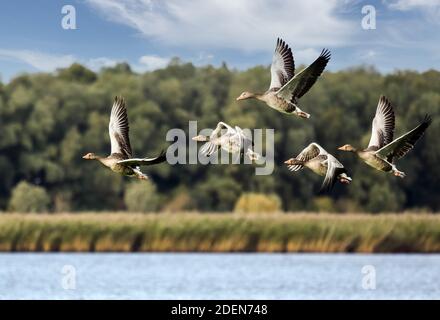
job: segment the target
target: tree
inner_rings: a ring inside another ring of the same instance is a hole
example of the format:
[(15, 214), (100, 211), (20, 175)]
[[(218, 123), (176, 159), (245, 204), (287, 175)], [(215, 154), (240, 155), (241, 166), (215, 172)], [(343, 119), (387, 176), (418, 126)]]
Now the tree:
[(148, 181), (137, 181), (129, 184), (125, 192), (124, 198), (127, 209), (132, 212), (152, 212), (156, 211), (159, 207), (160, 199), (156, 192), (156, 188), (152, 182)]
[(49, 206), (50, 202), (50, 198), (48, 194), (44, 188), (39, 186), (33, 185), (25, 181), (23, 181), (16, 185), (12, 192), (8, 207), (9, 211), (18, 212), (44, 212), (48, 211)]

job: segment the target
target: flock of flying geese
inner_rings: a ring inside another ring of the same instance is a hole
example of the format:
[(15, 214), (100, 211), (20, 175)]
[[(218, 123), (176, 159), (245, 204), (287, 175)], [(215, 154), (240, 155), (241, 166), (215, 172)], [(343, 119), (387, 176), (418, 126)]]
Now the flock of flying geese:
[[(330, 59), (330, 52), (324, 49), (316, 60), (306, 68), (295, 75), (295, 66), (291, 49), (283, 40), (278, 39), (272, 61), (271, 70), (271, 82), (268, 90), (263, 93), (253, 93), (245, 91), (236, 100), (255, 99), (265, 102), (267, 106), (286, 114), (292, 114), (306, 119), (311, 116), (299, 108), (298, 101), (313, 85), (322, 73)], [(357, 149), (348, 143), (337, 150), (353, 152), (368, 165), (378, 170), (392, 173), (396, 176), (403, 178), (405, 174), (396, 168), (395, 162), (407, 154), (421, 137), (432, 122), (431, 117), (427, 115), (423, 121), (416, 127), (398, 138), (393, 140), (395, 125), (395, 116), (392, 104), (385, 96), (381, 96), (379, 100), (372, 126), (371, 136), (367, 149)], [(149, 177), (140, 171), (140, 166), (157, 164), (167, 160), (164, 152), (154, 158), (133, 158), (129, 137), (129, 128), (126, 107), (124, 99), (116, 96), (112, 108), (109, 125), (109, 132), (111, 144), (111, 154), (106, 157), (101, 157), (91, 153), (84, 155), (83, 159), (97, 160), (105, 166), (120, 174), (145, 180)], [(317, 143), (313, 141), (295, 157), (284, 162), (290, 171), (297, 171), (305, 167), (317, 174), (325, 177), (320, 190), (329, 191), (337, 181), (348, 185), (353, 179), (347, 175), (347, 170), (336, 158)], [(230, 153), (248, 157), (253, 161), (258, 160), (261, 156), (253, 150), (253, 143), (238, 125), (234, 128), (223, 122), (219, 122), (216, 128), (210, 136), (199, 135), (191, 139), (205, 143), (200, 150), (201, 155), (209, 156), (216, 153), (220, 148)]]

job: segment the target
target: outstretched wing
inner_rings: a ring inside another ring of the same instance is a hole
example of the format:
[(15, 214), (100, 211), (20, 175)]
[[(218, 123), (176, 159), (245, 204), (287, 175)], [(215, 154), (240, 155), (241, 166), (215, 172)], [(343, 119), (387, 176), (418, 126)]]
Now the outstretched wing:
[(261, 155), (253, 150), (254, 148), (254, 142), (251, 137), (248, 137), (245, 133), (240, 127), (236, 126), (235, 129), (240, 140), (240, 152), (242, 155), (246, 155), (252, 160), (257, 160), (261, 158)]
[(393, 107), (390, 102), (386, 97), (382, 95), (379, 100), (375, 116), (372, 122), (372, 129), (371, 136), (368, 148), (375, 148), (379, 149), (386, 145), (390, 143), (393, 139), (395, 124), (395, 116), (394, 112)]
[(393, 141), (387, 145), (377, 151), (376, 154), (383, 158), (387, 158), (387, 161), (392, 162), (401, 158), (407, 154), (414, 146), (418, 140), (422, 137), (427, 128), (429, 127), (432, 122), (432, 118), (428, 115), (426, 115), (425, 118), (421, 124), (412, 130), (398, 138)]
[(164, 162), (166, 161), (166, 152), (162, 151), (159, 156), (152, 158), (134, 158), (118, 161), (117, 163), (126, 165), (131, 166), (145, 166), (152, 165)]
[(223, 122), (219, 122), (216, 127), (213, 131), (210, 137), (213, 139), (217, 138), (224, 134), (225, 134), (224, 130), (226, 129), (226, 133), (230, 133), (234, 133), (235, 132), (234, 128)]
[[(306, 162), (316, 157), (324, 152), (326, 153), (324, 149), (319, 145), (316, 143), (310, 143), (307, 147), (300, 152), (295, 159), (299, 160), (303, 162)], [(288, 165), (287, 168), (291, 171), (297, 171), (303, 168), (303, 165), (299, 165), (294, 164), (296, 165)]]
[(129, 127), (126, 107), (125, 100), (121, 97), (115, 97), (115, 99), (112, 107), (109, 125), (109, 133), (111, 144), (111, 154), (119, 153), (123, 155), (127, 158), (132, 157), (132, 151), (129, 138)]
[(277, 95), (290, 102), (293, 98), (297, 99), (302, 97), (314, 84), (318, 78), (324, 70), (331, 56), (330, 51), (323, 49), (320, 55), (313, 63), (296, 75), (281, 88), (277, 93)]
[(288, 46), (282, 39), (278, 38), (276, 47), (273, 56), (271, 68), (271, 77), (270, 90), (276, 89), (280, 88), (292, 78), (294, 74), (295, 68), (293, 57), (291, 50)]
[(326, 192), (330, 191), (333, 187), (337, 180), (337, 176), (341, 174), (342, 173), (346, 173), (346, 171), (344, 167), (335, 157), (330, 154), (327, 153), (327, 161), (326, 159), (327, 167), (327, 171), (324, 179), (322, 184), (320, 192)]
[(220, 146), (212, 143), (213, 142), (207, 142), (199, 149), (200, 154), (207, 156), (209, 156), (213, 154), (218, 151), (218, 150)]
[[(217, 152), (220, 147), (220, 143), (214, 143), (214, 142), (219, 140), (222, 135), (232, 133), (236, 131), (233, 128), (227, 124), (223, 122), (219, 122), (216, 127), (213, 131), (210, 136), (210, 141), (206, 142), (199, 150), (200, 154), (204, 155), (205, 156), (209, 156)], [(223, 131), (226, 130), (226, 132)]]

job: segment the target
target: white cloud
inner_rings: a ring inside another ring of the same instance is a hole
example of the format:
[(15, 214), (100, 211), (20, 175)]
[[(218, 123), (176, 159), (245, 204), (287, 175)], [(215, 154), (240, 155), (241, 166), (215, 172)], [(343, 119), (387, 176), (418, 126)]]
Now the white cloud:
[(343, 44), (352, 35), (355, 23), (336, 16), (338, 5), (344, 4), (346, 0), (275, 1), (257, 0), (236, 0), (232, 1), (202, 0), (185, 1), (175, 0), (162, 1), (152, 0), (85, 0), (89, 4), (111, 21), (129, 26), (151, 40), (158, 41), (169, 46), (192, 47), (198, 50), (204, 50), (212, 48), (226, 48), (247, 51), (263, 50), (261, 51), (273, 50), (273, 45), (277, 36), (282, 37), (295, 48), (302, 49), (317, 46), (334, 46)]
[(143, 71), (148, 71), (163, 68), (167, 66), (170, 60), (169, 58), (160, 57), (155, 55), (144, 55), (139, 58), (139, 62), (141, 65), (140, 69), (143, 69)]
[(28, 50), (16, 50), (0, 49), (0, 58), (17, 61), (23, 62), (31, 66), (40, 71), (50, 72), (60, 68), (66, 67), (72, 64), (76, 60), (74, 56), (70, 55), (57, 55)]
[(361, 61), (369, 62), (370, 63), (376, 59), (379, 55), (379, 54), (377, 51), (369, 49), (370, 50), (363, 51), (365, 52), (360, 52), (358, 55)]
[[(52, 72), (59, 68), (65, 68), (76, 62), (81, 64), (96, 72), (105, 67), (112, 67), (119, 63), (125, 61), (121, 59), (114, 59), (106, 57), (101, 57), (84, 59), (78, 58), (73, 55), (67, 55), (47, 53), (38, 51), (26, 50), (0, 49), (0, 59), (5, 59), (24, 63), (40, 71), (47, 72)], [(166, 67), (170, 60), (169, 58), (165, 58), (154, 55), (145, 55), (140, 57), (138, 63), (131, 64), (135, 71), (142, 72), (149, 71)]]
[(112, 67), (121, 62), (123, 61), (121, 61), (104, 57), (100, 57), (96, 58), (91, 58), (84, 62), (85, 65), (92, 70), (97, 71), (104, 67)]
[(306, 48), (308, 49), (298, 50), (294, 50), (293, 53), (296, 65), (297, 64), (308, 64), (314, 61), (319, 56), (320, 52), (320, 51), (310, 48)]
[(402, 11), (406, 11), (417, 8), (422, 9), (431, 9), (440, 6), (440, 0), (393, 0), (389, 1), (385, 1), (390, 9), (393, 9)]

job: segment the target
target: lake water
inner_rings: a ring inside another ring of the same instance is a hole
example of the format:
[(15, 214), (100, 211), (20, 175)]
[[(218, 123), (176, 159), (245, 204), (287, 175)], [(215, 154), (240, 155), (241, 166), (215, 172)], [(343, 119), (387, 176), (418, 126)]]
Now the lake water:
[(180, 253), (86, 253), (82, 254), (68, 253), (1, 253), (0, 258), (0, 299), (7, 299), (440, 299), (440, 255), (389, 255), (331, 254), (212, 254)]

